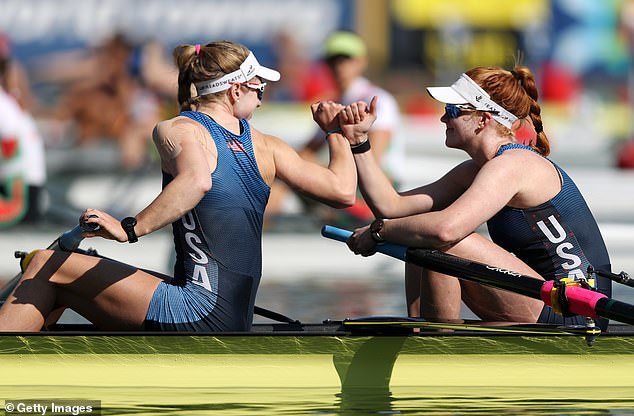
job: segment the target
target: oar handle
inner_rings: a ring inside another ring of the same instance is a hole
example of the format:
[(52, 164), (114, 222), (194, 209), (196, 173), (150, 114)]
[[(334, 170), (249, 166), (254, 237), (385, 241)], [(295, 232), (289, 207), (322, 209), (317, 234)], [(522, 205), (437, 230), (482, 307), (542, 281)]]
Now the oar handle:
[(89, 223), (83, 226), (77, 225), (72, 229), (65, 232), (59, 237), (58, 244), (59, 248), (63, 251), (71, 252), (77, 249), (83, 239), (82, 234), (83, 232), (96, 231), (99, 229), (99, 225)]
[[(401, 245), (390, 243), (384, 243), (382, 244), (378, 244), (375, 248), (376, 251), (404, 261), (406, 260), (407, 247)], [(352, 235), (351, 231), (346, 230), (333, 226), (327, 225), (322, 227), (321, 234), (325, 237), (342, 242), (346, 242), (348, 238)]]

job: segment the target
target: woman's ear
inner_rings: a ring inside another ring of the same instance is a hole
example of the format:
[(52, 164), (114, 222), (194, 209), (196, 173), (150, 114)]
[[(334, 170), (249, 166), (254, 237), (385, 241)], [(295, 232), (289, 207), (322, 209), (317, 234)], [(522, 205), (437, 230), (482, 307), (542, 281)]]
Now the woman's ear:
[(240, 85), (236, 83), (237, 84), (232, 84), (228, 91), (228, 93), (231, 98), (232, 102), (238, 102), (240, 98), (241, 94)]
[(484, 112), (480, 112), (480, 116), (478, 124), (479, 127), (482, 128), (484, 127), (491, 122), (492, 118), (492, 116), (490, 113), (486, 112), (482, 111)]
[(484, 112), (478, 112), (474, 114), (477, 120), (477, 131), (481, 131), (490, 121), (492, 119), (490, 113)]

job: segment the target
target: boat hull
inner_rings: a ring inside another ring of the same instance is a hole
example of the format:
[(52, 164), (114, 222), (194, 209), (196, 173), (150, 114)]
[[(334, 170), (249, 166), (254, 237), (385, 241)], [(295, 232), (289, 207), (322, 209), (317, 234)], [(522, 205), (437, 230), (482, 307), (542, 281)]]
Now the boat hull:
[(187, 335), (111, 334), (0, 335), (1, 399), (26, 398), (49, 399), (100, 399), (103, 408), (118, 413), (159, 414), (167, 409), (176, 409), (178, 414), (267, 414), (357, 411), (382, 412), (409, 412), (427, 410), (462, 411), (469, 408), (487, 411), (557, 409), (568, 412), (571, 405), (577, 409), (634, 409), (634, 333), (601, 335), (590, 348), (585, 336), (562, 334), (428, 333), (416, 335), (355, 335), (348, 333), (309, 333), (278, 334), (268, 333)]
[(404, 336), (304, 335), (226, 335), (25, 335), (0, 337), (0, 369), (13, 376), (1, 378), (0, 385), (31, 385), (35, 383), (65, 385), (120, 386), (123, 379), (128, 386), (161, 387), (167, 377), (181, 387), (213, 388), (246, 387), (258, 388), (267, 387), (277, 388), (298, 387), (374, 388), (454, 386), (525, 387), (533, 386), (554, 387), (562, 386), (561, 376), (566, 378), (565, 387), (611, 386), (634, 386), (634, 336), (601, 336), (592, 347), (586, 345), (584, 337), (571, 335), (469, 335), (461, 334)]

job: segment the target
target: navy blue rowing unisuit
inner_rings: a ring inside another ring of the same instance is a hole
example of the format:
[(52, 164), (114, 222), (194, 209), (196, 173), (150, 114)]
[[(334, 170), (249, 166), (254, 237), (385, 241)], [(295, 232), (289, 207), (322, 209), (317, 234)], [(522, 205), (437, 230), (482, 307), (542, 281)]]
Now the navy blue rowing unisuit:
[[(217, 166), (212, 175), (212, 188), (192, 210), (172, 224), (176, 254), (174, 277), (170, 283), (160, 283), (153, 296), (146, 318), (146, 328), (150, 330), (205, 331), (245, 331), (251, 328), (255, 298), (261, 275), (261, 241), (264, 210), (271, 190), (261, 177), (254, 154), (249, 123), (241, 118), (241, 132), (238, 136), (224, 128), (202, 113), (194, 112), (180, 113), (202, 124), (209, 132), (215, 143), (218, 155)], [(163, 188), (174, 178), (163, 172)]]
[[(611, 267), (608, 252), (596, 222), (582, 195), (573, 181), (560, 167), (553, 163), (560, 174), (561, 190), (554, 198), (536, 207), (522, 209), (506, 206), (487, 222), (489, 233), (494, 242), (517, 256), (547, 280), (566, 278), (576, 280), (581, 277), (587, 277), (587, 269), (590, 264), (596, 269), (610, 271)], [(585, 324), (583, 317), (564, 318), (554, 313), (551, 307), (545, 306), (537, 322), (564, 324)], [(611, 297), (611, 280), (599, 277), (596, 282), (598, 290)], [(514, 143), (501, 147), (496, 154), (496, 158), (508, 149), (524, 149), (536, 152), (528, 146)], [(606, 325), (608, 321), (603, 321), (602, 326)]]

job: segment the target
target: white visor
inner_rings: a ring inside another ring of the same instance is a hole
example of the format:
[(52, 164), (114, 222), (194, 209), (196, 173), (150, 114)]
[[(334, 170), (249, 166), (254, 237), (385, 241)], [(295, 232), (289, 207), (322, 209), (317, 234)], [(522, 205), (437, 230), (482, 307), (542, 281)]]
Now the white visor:
[(248, 52), (250, 53), (241, 65), (239, 69), (218, 79), (200, 82), (195, 84), (198, 96), (210, 94), (222, 91), (229, 89), (232, 84), (237, 83), (246, 82), (256, 76), (263, 78), (269, 81), (278, 81), (280, 78), (280, 72), (260, 65), (252, 52)]
[(508, 128), (512, 128), (513, 123), (518, 120), (518, 117), (508, 111), (492, 100), (486, 91), (485, 91), (467, 75), (463, 73), (457, 81), (449, 87), (428, 87), (427, 91), (433, 98), (441, 102), (449, 104), (469, 104), (478, 110), (491, 112), (492, 118)]

